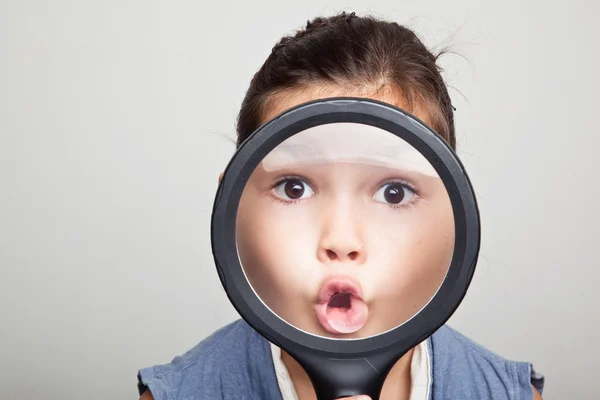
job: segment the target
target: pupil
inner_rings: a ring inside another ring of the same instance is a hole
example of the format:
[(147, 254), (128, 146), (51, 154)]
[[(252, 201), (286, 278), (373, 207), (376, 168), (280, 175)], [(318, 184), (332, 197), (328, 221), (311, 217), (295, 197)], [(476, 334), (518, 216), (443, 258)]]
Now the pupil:
[(291, 180), (293, 181), (288, 181), (285, 185), (284, 189), (287, 196), (292, 199), (296, 199), (301, 198), (304, 193), (304, 188), (303, 183), (297, 180)]
[(384, 195), (385, 199), (388, 203), (394, 204), (398, 204), (399, 203), (403, 200), (404, 196), (404, 189), (401, 185), (397, 184), (392, 184), (386, 188)]

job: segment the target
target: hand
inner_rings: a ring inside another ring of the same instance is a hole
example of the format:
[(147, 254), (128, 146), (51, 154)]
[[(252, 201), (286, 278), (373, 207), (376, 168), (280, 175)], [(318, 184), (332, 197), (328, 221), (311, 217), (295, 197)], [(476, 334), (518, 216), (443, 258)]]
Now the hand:
[(341, 398), (336, 400), (372, 400), (369, 396), (363, 395), (358, 395), (360, 396), (356, 396)]

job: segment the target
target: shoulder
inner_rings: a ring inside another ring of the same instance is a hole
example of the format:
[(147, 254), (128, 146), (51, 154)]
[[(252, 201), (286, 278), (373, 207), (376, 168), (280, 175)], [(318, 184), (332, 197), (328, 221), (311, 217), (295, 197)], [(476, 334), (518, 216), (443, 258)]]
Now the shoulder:
[[(264, 392), (270, 390), (272, 361), (268, 342), (242, 320), (238, 320), (217, 330), (186, 352), (173, 358), (170, 362), (141, 369), (138, 372), (138, 390), (140, 394), (146, 393), (153, 396), (147, 399), (162, 400), (181, 398), (199, 400), (229, 398), (229, 393), (237, 393), (250, 387), (262, 396)], [(250, 381), (255, 378), (262, 378), (259, 386)]]
[(441, 393), (440, 398), (454, 398), (458, 393), (469, 394), (468, 398), (485, 399), (522, 399), (526, 400), (535, 399), (534, 395), (535, 391), (542, 393), (545, 381), (544, 376), (535, 370), (532, 363), (507, 359), (488, 349), (452, 328), (448, 326), (443, 326), (430, 337), (429, 344), (432, 356), (432, 371), (434, 392)]

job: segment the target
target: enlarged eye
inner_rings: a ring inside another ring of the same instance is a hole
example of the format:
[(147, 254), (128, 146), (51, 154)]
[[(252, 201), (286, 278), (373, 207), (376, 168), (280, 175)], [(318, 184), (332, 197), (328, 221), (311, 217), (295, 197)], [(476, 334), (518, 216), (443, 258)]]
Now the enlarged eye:
[(406, 185), (398, 182), (394, 182), (383, 185), (374, 195), (375, 200), (384, 203), (394, 206), (406, 204), (411, 202), (416, 194), (413, 190), (412, 190)]
[(279, 197), (284, 200), (289, 201), (299, 200), (305, 198), (310, 197), (314, 192), (310, 186), (304, 181), (300, 179), (296, 178), (288, 178), (278, 183), (274, 188), (275, 194)]

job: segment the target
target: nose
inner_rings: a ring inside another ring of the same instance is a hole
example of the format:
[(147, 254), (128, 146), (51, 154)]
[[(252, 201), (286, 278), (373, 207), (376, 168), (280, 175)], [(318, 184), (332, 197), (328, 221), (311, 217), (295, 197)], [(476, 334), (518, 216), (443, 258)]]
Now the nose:
[(322, 263), (336, 262), (334, 261), (343, 262), (363, 263), (366, 258), (366, 249), (360, 234), (360, 221), (356, 221), (359, 217), (350, 210), (345, 211), (339, 209), (330, 211), (328, 218), (323, 222), (321, 235), (318, 247), (318, 258)]

